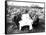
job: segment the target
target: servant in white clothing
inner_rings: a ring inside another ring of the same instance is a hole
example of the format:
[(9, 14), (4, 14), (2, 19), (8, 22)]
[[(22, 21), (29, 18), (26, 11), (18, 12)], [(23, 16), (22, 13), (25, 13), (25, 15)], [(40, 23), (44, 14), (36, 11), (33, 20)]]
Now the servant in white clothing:
[(22, 15), (22, 19), (23, 20), (19, 21), (20, 25), (19, 27), (21, 31), (21, 27), (27, 25), (29, 25), (29, 30), (33, 29), (32, 28), (33, 21), (29, 16), (29, 14), (24, 14)]

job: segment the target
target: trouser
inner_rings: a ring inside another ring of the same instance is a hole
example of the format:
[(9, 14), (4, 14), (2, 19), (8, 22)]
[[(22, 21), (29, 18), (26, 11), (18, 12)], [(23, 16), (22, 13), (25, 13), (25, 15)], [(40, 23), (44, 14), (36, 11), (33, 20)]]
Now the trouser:
[[(32, 25), (29, 25), (29, 30), (33, 29), (32, 28)], [(22, 27), (26, 25), (21, 26), (23, 25), (20, 25), (19, 28), (20, 31)]]

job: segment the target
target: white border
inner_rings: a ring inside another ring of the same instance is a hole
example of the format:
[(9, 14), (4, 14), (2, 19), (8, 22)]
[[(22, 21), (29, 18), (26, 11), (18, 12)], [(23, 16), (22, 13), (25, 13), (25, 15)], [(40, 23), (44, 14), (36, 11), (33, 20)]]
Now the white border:
[(29, 8), (32, 4), (32, 6), (36, 5), (39, 5), (40, 7), (44, 7), (44, 3), (32, 3), (34, 2), (30, 3), (31, 2), (27, 3), (29, 2), (25, 3), (27, 2), (20, 2), (8, 1), (7, 4), (13, 6), (29, 6)]

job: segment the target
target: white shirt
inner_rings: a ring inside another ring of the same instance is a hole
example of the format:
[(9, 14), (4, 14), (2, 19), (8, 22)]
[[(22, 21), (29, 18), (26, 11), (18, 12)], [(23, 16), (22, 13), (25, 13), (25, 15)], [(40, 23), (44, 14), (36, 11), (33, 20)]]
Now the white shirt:
[(21, 21), (19, 21), (19, 22), (21, 26), (28, 25), (32, 25), (33, 21), (34, 20), (30, 19), (28, 14), (24, 15), (26, 14), (24, 14)]

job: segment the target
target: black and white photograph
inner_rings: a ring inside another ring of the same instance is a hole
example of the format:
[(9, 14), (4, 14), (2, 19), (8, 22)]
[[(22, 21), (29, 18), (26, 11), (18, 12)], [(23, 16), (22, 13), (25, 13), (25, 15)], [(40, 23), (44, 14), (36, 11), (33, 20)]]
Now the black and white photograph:
[(25, 1), (26, 2), (22, 1), (5, 1), (5, 34), (18, 34), (31, 33), (36, 33), (45, 32), (45, 3), (43, 2), (37, 2)]

